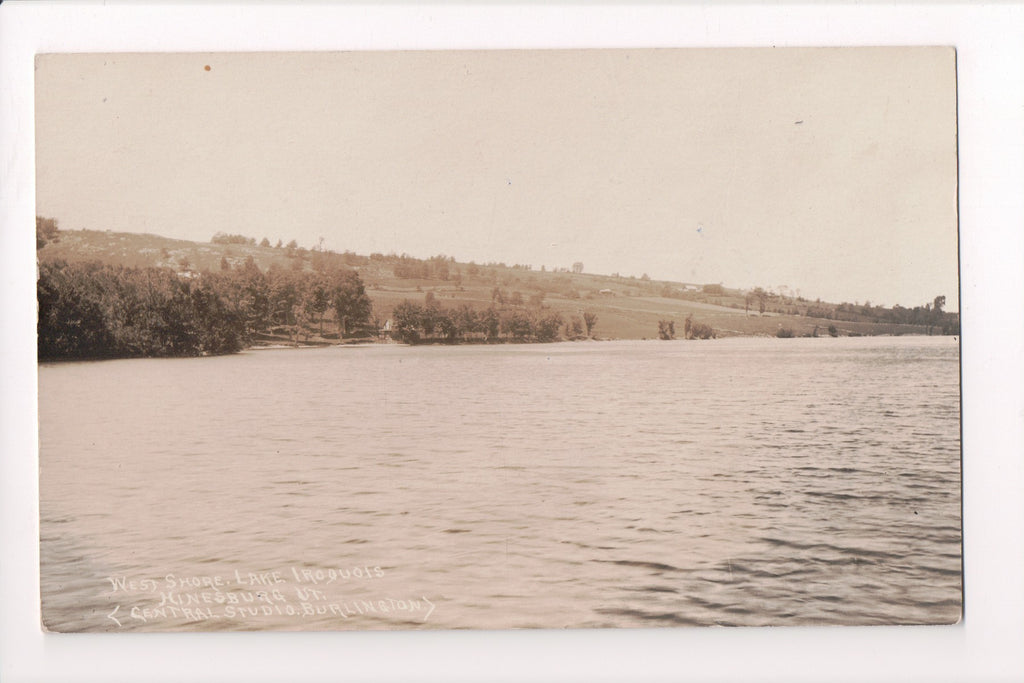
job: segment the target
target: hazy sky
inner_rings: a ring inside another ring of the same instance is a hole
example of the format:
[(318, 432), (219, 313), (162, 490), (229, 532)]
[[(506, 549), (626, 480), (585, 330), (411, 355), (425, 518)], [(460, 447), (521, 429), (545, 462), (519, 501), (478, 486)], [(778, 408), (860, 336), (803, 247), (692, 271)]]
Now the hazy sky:
[(941, 294), (957, 307), (955, 55), (949, 48), (827, 48), (811, 49), (48, 55), (37, 59), (37, 213), (57, 218), (63, 228), (145, 232), (206, 242), (217, 230), (311, 246), (322, 236), (328, 249), (427, 256), (442, 253), (468, 260), (563, 266), (582, 260), (587, 271), (740, 286), (787, 287), (810, 298), (918, 306)]

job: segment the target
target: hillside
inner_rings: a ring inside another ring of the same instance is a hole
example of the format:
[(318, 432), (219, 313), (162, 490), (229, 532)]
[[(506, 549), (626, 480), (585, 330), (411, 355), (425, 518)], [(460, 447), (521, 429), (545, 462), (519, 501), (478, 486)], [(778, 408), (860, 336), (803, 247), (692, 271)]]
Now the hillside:
[[(358, 271), (373, 304), (373, 317), (381, 323), (390, 318), (395, 306), (406, 300), (423, 305), (429, 296), (446, 309), (466, 303), (481, 310), (495, 302), (559, 314), (567, 321), (588, 312), (598, 316), (593, 333), (598, 338), (638, 339), (658, 337), (659, 321), (674, 321), (680, 337), (685, 318), (711, 326), (717, 336), (765, 335), (827, 336), (831, 325), (837, 335), (919, 334), (940, 333), (950, 313), (924, 318), (929, 308), (899, 309), (827, 303), (758, 290), (759, 294), (713, 285), (664, 281), (576, 272), (568, 268), (545, 272), (518, 265), (462, 263), (441, 255), (422, 260), (396, 255), (321, 252), (294, 246), (260, 246), (253, 243), (197, 243), (153, 235), (82, 230), (60, 232), (58, 240), (48, 242), (37, 252), (40, 261), (98, 261), (132, 267), (169, 267), (184, 276), (242, 267), (249, 258), (263, 271), (273, 268), (312, 271), (329, 258)], [(894, 321), (921, 319), (917, 325)]]

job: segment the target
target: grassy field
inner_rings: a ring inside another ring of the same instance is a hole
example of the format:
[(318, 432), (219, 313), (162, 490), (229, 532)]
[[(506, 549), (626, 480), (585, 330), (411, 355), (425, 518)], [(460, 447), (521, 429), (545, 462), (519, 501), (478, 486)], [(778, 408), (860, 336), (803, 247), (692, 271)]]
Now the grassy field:
[[(673, 320), (681, 337), (685, 318), (712, 326), (717, 336), (776, 336), (780, 330), (791, 331), (794, 336), (827, 335), (832, 324), (837, 335), (928, 334), (926, 326), (836, 320), (807, 314), (834, 311), (836, 305), (774, 294), (763, 316), (744, 291), (712, 286), (705, 291), (699, 283), (684, 283), (561, 271), (541, 271), (499, 264), (475, 264), (445, 260), (442, 276), (413, 279), (395, 275), (397, 256), (374, 255), (370, 257), (348, 254), (338, 255), (360, 274), (373, 304), (373, 316), (382, 322), (390, 317), (394, 306), (405, 300), (423, 304), (430, 293), (442, 307), (455, 307), (465, 303), (481, 309), (491, 304), (496, 294), (544, 312), (558, 312), (566, 321), (589, 312), (597, 315), (594, 336), (607, 339), (637, 339), (657, 337), (660, 320)], [(194, 273), (240, 267), (249, 257), (264, 271), (272, 266), (311, 271), (317, 254), (311, 250), (243, 244), (198, 243), (145, 234), (92, 231), (67, 231), (38, 251), (40, 260), (96, 260), (133, 267), (156, 266)]]

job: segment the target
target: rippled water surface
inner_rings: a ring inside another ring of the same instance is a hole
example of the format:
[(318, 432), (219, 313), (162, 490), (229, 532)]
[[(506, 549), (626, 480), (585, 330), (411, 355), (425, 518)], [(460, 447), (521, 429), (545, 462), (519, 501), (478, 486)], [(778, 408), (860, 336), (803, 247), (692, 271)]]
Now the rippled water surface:
[(48, 364), (40, 365), (41, 573), (44, 624), (58, 631), (106, 630), (471, 628), (928, 623), (955, 623), (961, 611), (960, 462), (958, 348), (954, 338), (731, 339), (708, 342), (617, 342), (508, 346), (416, 347), (389, 346), (257, 351), (217, 358)]

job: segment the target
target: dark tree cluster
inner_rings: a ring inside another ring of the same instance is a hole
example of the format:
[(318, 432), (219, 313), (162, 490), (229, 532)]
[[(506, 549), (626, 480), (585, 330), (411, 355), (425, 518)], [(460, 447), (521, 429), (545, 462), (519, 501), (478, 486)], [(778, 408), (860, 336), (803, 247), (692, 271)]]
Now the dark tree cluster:
[[(706, 324), (694, 321), (691, 314), (687, 316), (684, 322), (684, 329), (683, 334), (685, 339), (714, 339), (716, 335), (713, 328)], [(672, 320), (661, 320), (658, 324), (658, 337), (662, 340), (672, 340), (676, 338), (676, 333), (675, 322)]]
[(216, 244), (231, 244), (255, 246), (257, 241), (253, 238), (238, 234), (229, 234), (222, 232), (217, 232), (211, 239), (211, 243)]
[(314, 272), (273, 266), (263, 273), (250, 256), (241, 268), (215, 274), (204, 273), (199, 280), (210, 279), (219, 284), (229, 300), (236, 305), (245, 322), (247, 334), (284, 333), (296, 339), (301, 335), (307, 338), (316, 332), (322, 335), (327, 317), (331, 316), (339, 334), (343, 336), (366, 331), (371, 316), (371, 303), (359, 274), (336, 263), (324, 265)]
[(36, 250), (40, 249), (48, 243), (59, 241), (59, 231), (57, 219), (36, 216)]
[(929, 334), (935, 329), (946, 335), (960, 334), (960, 323), (959, 314), (945, 312), (946, 296), (936, 296), (932, 303), (907, 309), (897, 304), (889, 309), (881, 307), (872, 308), (867, 304), (861, 308), (861, 314), (870, 314), (875, 320), (902, 324), (925, 325), (929, 327)]
[(393, 259), (393, 272), (396, 277), (406, 279), (429, 279), (447, 281), (452, 276), (450, 267), (454, 260), (450, 257), (439, 255), (423, 260), (403, 255)]
[(433, 300), (423, 305), (406, 300), (395, 307), (392, 318), (394, 339), (412, 344), (430, 343), (487, 342), (549, 342), (558, 340), (562, 319), (557, 313), (529, 312), (520, 308), (502, 309), (492, 306), (481, 310), (465, 304), (453, 309), (443, 308)]
[(92, 263), (48, 262), (41, 264), (37, 289), (39, 307), (38, 350), (40, 359), (190, 356), (236, 352), (251, 343), (255, 335), (284, 332), (294, 339), (303, 334), (308, 338), (318, 326), (322, 335), (325, 315), (332, 315), (342, 337), (367, 326), (372, 306), (357, 272), (341, 269), (314, 273), (274, 268), (262, 273), (250, 256), (243, 267), (186, 277), (167, 268), (130, 268)]
[(190, 356), (236, 352), (246, 344), (244, 319), (220, 292), (213, 280), (184, 280), (168, 269), (151, 268), (137, 269), (90, 263), (47, 262), (41, 264), (37, 290), (39, 309), (38, 332), (38, 355), (41, 360), (157, 356)]

